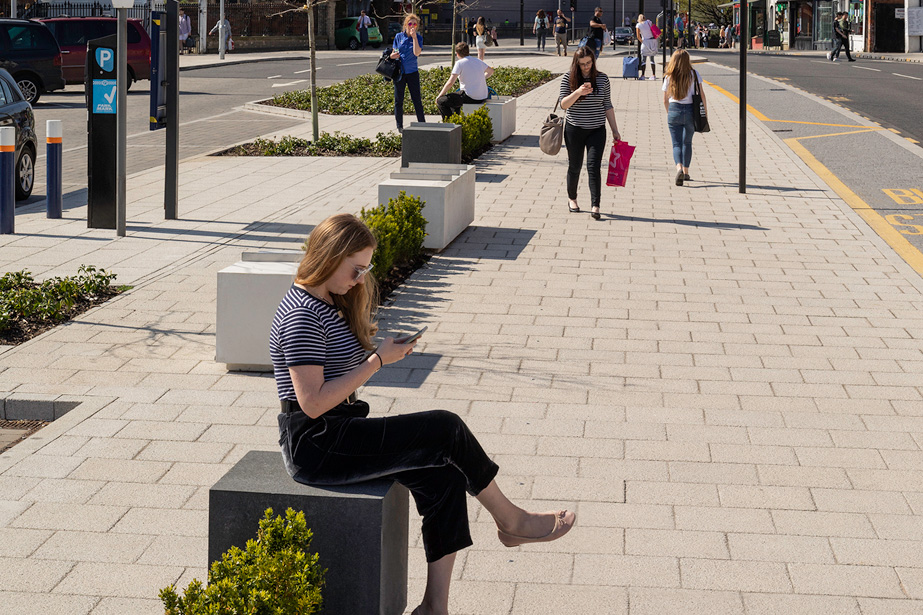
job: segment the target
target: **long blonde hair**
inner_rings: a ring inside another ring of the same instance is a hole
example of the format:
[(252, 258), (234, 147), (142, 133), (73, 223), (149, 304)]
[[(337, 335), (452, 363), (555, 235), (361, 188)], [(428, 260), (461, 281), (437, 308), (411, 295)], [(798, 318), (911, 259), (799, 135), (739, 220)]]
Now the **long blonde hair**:
[(670, 79), (668, 90), (669, 96), (675, 100), (681, 100), (686, 97), (693, 79), (693, 70), (688, 52), (682, 49), (673, 52), (664, 76)]
[(477, 20), (475, 28), (478, 36), (483, 36), (486, 30), (486, 26), (484, 17), (480, 16)]
[[(377, 243), (371, 231), (361, 220), (350, 214), (338, 214), (329, 217), (316, 226), (308, 238), (306, 252), (298, 267), (294, 282), (309, 287), (315, 287), (327, 281), (347, 257), (368, 248), (377, 248)], [(371, 319), (377, 291), (377, 283), (370, 272), (365, 277), (364, 283), (355, 285), (344, 295), (331, 294), (334, 304), (343, 314), (349, 327), (363, 347), (369, 350), (375, 349), (372, 339), (378, 329)]]

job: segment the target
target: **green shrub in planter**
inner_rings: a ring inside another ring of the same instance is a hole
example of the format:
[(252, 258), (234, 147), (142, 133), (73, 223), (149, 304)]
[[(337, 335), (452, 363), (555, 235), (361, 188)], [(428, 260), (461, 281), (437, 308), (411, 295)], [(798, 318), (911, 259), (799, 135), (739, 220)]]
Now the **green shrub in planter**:
[(449, 117), (445, 122), (461, 125), (462, 129), (462, 157), (464, 162), (469, 162), (489, 147), (493, 133), (492, 122), (484, 105), (470, 114), (459, 113)]
[[(394, 103), (393, 84), (384, 82), (381, 76), (373, 73), (359, 76), (336, 84), (318, 89), (317, 93), (320, 112), (335, 115), (389, 115), (393, 113)], [(494, 74), (486, 82), (499, 94), (505, 96), (519, 96), (552, 79), (552, 72), (545, 70), (506, 66), (496, 67)], [(450, 67), (420, 69), (421, 91), (425, 114), (439, 114), (434, 100), (451, 73)], [(271, 105), (303, 110), (311, 110), (310, 90), (297, 90), (279, 94), (273, 97)], [(410, 96), (405, 96), (404, 114), (414, 113)]]
[(398, 197), (390, 199), (387, 204), (381, 204), (368, 210), (362, 209), (359, 216), (372, 231), (378, 243), (372, 259), (373, 270), (379, 279), (387, 278), (394, 266), (411, 262), (421, 254), (426, 232), (426, 221), (422, 214), (422, 210), (425, 203), (419, 198), (401, 191)]
[(245, 551), (233, 546), (224, 554), (221, 561), (213, 563), (208, 574), (208, 586), (204, 588), (199, 580), (192, 580), (181, 598), (172, 585), (160, 591), (160, 596), (165, 608), (165, 615), (307, 615), (318, 612), (322, 605), (321, 591), (326, 571), (319, 566), (317, 554), (308, 555), (313, 532), (307, 527), (303, 513), (288, 509), (284, 519), (280, 516), (272, 519), (273, 512), (270, 507), (259, 524), (258, 538), (247, 542)]

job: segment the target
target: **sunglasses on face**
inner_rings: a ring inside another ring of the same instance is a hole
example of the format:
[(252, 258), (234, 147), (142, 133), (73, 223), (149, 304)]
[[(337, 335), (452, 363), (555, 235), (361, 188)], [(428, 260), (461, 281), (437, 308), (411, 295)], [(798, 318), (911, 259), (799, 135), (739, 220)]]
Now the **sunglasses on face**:
[(371, 264), (366, 267), (362, 267), (356, 266), (354, 269), (354, 280), (358, 281), (361, 278), (370, 272), (373, 268), (373, 264)]

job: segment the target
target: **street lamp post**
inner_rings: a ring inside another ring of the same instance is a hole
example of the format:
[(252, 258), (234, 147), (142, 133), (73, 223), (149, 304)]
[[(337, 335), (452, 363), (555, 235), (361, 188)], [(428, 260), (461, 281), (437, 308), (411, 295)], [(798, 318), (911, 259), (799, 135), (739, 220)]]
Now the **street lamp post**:
[(218, 31), (219, 37), (219, 59), (224, 60), (226, 49), (225, 14), (225, 0), (220, 0), (219, 7), (219, 27)]
[(739, 109), (739, 122), (740, 126), (739, 139), (739, 193), (746, 193), (746, 135), (747, 113), (747, 49), (749, 42), (748, 9), (747, 0), (741, 0), (740, 9), (740, 77), (739, 88), (740, 92)]
[(520, 0), (520, 45), (524, 47), (524, 30), (525, 26), (524, 17), (524, 0)]

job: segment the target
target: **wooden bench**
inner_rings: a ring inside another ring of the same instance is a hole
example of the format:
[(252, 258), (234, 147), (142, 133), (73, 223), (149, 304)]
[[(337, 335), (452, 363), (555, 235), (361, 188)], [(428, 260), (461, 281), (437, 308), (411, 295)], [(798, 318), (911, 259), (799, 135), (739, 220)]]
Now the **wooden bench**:
[(286, 473), (280, 452), (250, 451), (209, 490), (209, 562), (217, 561), (233, 545), (244, 549), (247, 540), (255, 538), (259, 522), (267, 508), (272, 508), (275, 515), (283, 514), (287, 508), (302, 511), (313, 534), (311, 550), (319, 554), (321, 567), (327, 568), (326, 585), (323, 591), (324, 615), (401, 615), (407, 605), (407, 578), (409, 493), (404, 487), (390, 480), (377, 480), (340, 487), (313, 487), (296, 482)]

